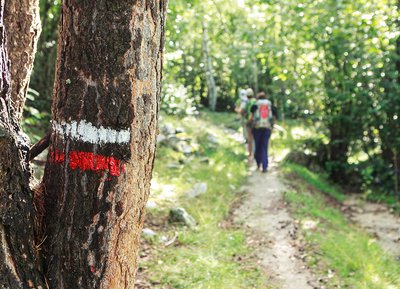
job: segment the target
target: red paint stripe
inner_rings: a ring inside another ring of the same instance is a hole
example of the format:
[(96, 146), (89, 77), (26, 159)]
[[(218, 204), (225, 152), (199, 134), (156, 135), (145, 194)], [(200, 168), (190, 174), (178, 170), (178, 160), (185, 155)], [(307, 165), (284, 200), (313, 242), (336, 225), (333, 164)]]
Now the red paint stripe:
[[(109, 171), (111, 176), (119, 176), (124, 169), (124, 167), (121, 163), (121, 161), (111, 156), (104, 156), (96, 154), (92, 152), (72, 151), (68, 153), (69, 167), (73, 170), (79, 169), (83, 171), (87, 171), (87, 170), (99, 172), (104, 171)], [(60, 164), (65, 162), (65, 154), (61, 151), (56, 150), (51, 153), (51, 160), (52, 162)]]

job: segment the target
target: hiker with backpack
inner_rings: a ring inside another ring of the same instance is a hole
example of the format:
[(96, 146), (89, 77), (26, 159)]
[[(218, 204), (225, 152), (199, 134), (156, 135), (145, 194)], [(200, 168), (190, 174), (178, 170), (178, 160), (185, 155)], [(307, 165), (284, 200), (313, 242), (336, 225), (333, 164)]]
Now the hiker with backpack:
[(273, 119), (272, 106), (271, 102), (267, 99), (264, 92), (257, 93), (257, 101), (252, 106), (250, 110), (249, 125), (250, 123), (255, 145), (255, 158), (257, 165), (257, 169), (260, 169), (262, 165), (262, 172), (266, 173), (268, 169), (268, 145), (272, 130), (273, 126)]
[(246, 117), (245, 116), (245, 109), (248, 101), (247, 94), (245, 89), (241, 89), (239, 93), (239, 97), (236, 102), (235, 105), (235, 112), (240, 115), (241, 122), (242, 128), (243, 137), (247, 144), (248, 140), (247, 121)]
[(251, 109), (255, 104), (256, 103), (256, 99), (254, 97), (254, 93), (252, 89), (248, 88), (246, 91), (248, 101), (247, 102), (245, 107), (243, 111), (244, 116), (246, 120), (247, 140), (248, 140), (247, 144), (248, 150), (248, 162), (250, 165), (253, 157), (254, 146), (253, 145), (253, 141), (252, 126), (250, 121)]

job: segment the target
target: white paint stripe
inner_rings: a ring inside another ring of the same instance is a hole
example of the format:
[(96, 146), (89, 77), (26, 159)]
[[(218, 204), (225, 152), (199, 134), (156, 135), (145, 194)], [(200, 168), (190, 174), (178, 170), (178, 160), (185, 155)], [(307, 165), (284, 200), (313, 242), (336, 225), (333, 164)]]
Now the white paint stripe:
[(111, 143), (122, 144), (130, 142), (130, 129), (124, 130), (119, 131), (111, 128), (106, 128), (101, 125), (99, 129), (90, 123), (83, 120), (78, 121), (80, 122), (73, 121), (69, 123), (63, 121), (62, 123), (53, 122), (53, 131), (60, 135), (71, 138), (75, 140), (96, 144), (102, 144)]

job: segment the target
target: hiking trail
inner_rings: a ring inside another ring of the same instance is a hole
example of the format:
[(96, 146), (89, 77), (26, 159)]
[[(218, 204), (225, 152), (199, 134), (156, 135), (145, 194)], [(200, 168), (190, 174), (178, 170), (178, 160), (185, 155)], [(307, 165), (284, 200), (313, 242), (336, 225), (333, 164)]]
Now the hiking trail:
[(301, 255), (302, 246), (297, 240), (297, 227), (294, 219), (290, 216), (283, 197), (286, 188), (283, 182), (278, 175), (277, 163), (272, 163), (267, 174), (262, 173), (258, 171), (253, 171), (249, 178), (248, 184), (241, 189), (249, 193), (241, 206), (234, 213), (234, 218), (235, 222), (250, 229), (252, 235), (256, 236), (258, 243), (256, 254), (262, 267), (268, 276), (270, 284), (273, 288), (296, 289), (311, 289), (317, 287), (312, 285), (317, 279), (311, 272), (303, 261)]
[[(256, 248), (256, 255), (262, 268), (269, 279), (269, 284), (272, 288), (295, 289), (325, 288), (320, 282), (321, 278), (314, 275), (303, 260), (304, 253), (301, 238), (297, 233), (297, 224), (295, 219), (291, 217), (284, 199), (284, 194), (287, 189), (284, 181), (280, 179), (278, 166), (278, 162), (273, 162), (268, 173), (264, 174), (252, 168), (248, 182), (241, 190), (247, 193), (243, 203), (233, 212), (234, 222), (250, 230), (250, 241), (248, 245)], [(387, 205), (362, 201), (359, 196), (350, 195), (340, 208), (350, 221), (368, 232), (388, 254), (400, 260), (400, 217), (392, 213)]]

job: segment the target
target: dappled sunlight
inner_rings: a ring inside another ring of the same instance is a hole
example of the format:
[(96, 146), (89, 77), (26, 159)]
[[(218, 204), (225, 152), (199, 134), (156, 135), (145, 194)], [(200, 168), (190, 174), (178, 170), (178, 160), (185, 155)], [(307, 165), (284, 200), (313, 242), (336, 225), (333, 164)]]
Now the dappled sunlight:
[(303, 139), (311, 136), (313, 134), (310, 131), (305, 129), (305, 127), (294, 127), (292, 128), (291, 128), (289, 133), (291, 134), (292, 138), (296, 140), (301, 139)]
[[(34, 248), (47, 269), (53, 268), (46, 251), (54, 246), (62, 254), (66, 249), (53, 241), (65, 234), (78, 251), (84, 277), (99, 279), (79, 283), (99, 285), (106, 274), (101, 273), (102, 260), (110, 260), (110, 267), (130, 273), (144, 273), (146, 282), (137, 289), (207, 289), (245, 289), (285, 287), (278, 279), (283, 278), (294, 288), (299, 284), (293, 276), (300, 268), (311, 274), (317, 283), (299, 287), (389, 289), (400, 288), (400, 267), (397, 259), (399, 245), (400, 179), (400, 0), (312, 0), (308, 1), (188, 0), (132, 1), (70, 1), (39, 0), (27, 5), (0, 5), (6, 12), (0, 14), (3, 37), (1, 59), (4, 108), (0, 113), (0, 136), (14, 139), (8, 145), (17, 146), (18, 161), (0, 167), (0, 191), (11, 197), (0, 199), (0, 208), (6, 208), (4, 226), (21, 220), (12, 216), (19, 199), (33, 211), (29, 215), (37, 228), (30, 230), (23, 219), (15, 232), (34, 232), (34, 240), (46, 235), (50, 241), (40, 240), (46, 250)], [(257, 214), (266, 218), (256, 225), (264, 230), (265, 236), (255, 236), (245, 223), (234, 224), (235, 208), (250, 200), (256, 188), (252, 182), (262, 186), (260, 195), (246, 217)], [(254, 250), (276, 246), (281, 254), (291, 243), (297, 251), (287, 257), (295, 269), (273, 277), (274, 267), (280, 267), (280, 258), (270, 253), (271, 262), (263, 267)], [(139, 234), (144, 215), (129, 217), (136, 212), (141, 212), (148, 196), (140, 269), (125, 251), (113, 259), (107, 255), (121, 244), (136, 253), (137, 241), (125, 241)], [(18, 198), (13, 182), (23, 181), (26, 187), (31, 171), (40, 180), (30, 181), (34, 191), (18, 190), (34, 199)], [(268, 229), (271, 219), (283, 212), (293, 219)], [(12, 249), (13, 271), (19, 272), (20, 251)], [(9, 239), (8, 226), (2, 249), (25, 238)], [(61, 216), (52, 234), (52, 210)], [(286, 227), (291, 229), (274, 243), (272, 233), (283, 233)], [(54, 264), (70, 268), (69, 260), (60, 263), (56, 256)], [(281, 180), (287, 188), (281, 192), (275, 189)], [(265, 194), (278, 197), (271, 204)], [(26, 177), (15, 172), (20, 169), (26, 170)], [(118, 226), (104, 226), (114, 219)], [(42, 219), (49, 224), (42, 233)], [(79, 246), (80, 238), (90, 245)], [(10, 158), (4, 149), (0, 157)], [(382, 205), (373, 210), (373, 201)], [(136, 228), (132, 235), (125, 228)], [(33, 143), (26, 142), (24, 131)], [(83, 205), (85, 210), (71, 210)], [(111, 235), (114, 242), (104, 242)], [(56, 183), (59, 175), (64, 183)]]
[[(235, 140), (239, 134), (238, 129), (226, 128), (224, 124), (233, 122), (234, 114), (216, 114), (203, 111), (199, 117), (185, 117), (181, 119), (166, 115), (161, 117), (160, 132), (164, 136), (158, 145), (152, 184), (152, 192), (150, 196), (150, 204), (156, 203), (156, 208), (149, 208), (149, 215), (168, 215), (171, 208), (182, 207), (194, 218), (197, 224), (195, 228), (191, 229), (174, 224), (166, 228), (161, 228), (163, 235), (177, 235), (179, 247), (165, 247), (151, 263), (152, 273), (162, 280), (179, 288), (189, 288), (195, 284), (209, 288), (226, 288), (227, 284), (231, 284), (231, 288), (245, 288), (250, 284), (261, 284), (263, 278), (256, 268), (247, 269), (244, 267), (247, 261), (238, 262), (232, 262), (231, 257), (227, 258), (236, 254), (248, 254), (248, 249), (245, 245), (243, 231), (234, 229), (224, 229), (220, 227), (230, 210), (230, 204), (237, 198), (236, 191), (241, 185), (247, 176), (245, 157), (245, 145)], [(198, 145), (196, 150), (186, 151), (183, 146), (175, 146), (181, 140), (189, 146)]]

